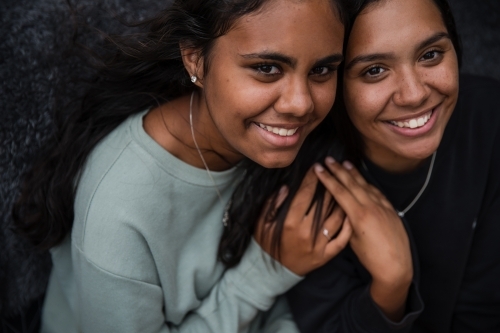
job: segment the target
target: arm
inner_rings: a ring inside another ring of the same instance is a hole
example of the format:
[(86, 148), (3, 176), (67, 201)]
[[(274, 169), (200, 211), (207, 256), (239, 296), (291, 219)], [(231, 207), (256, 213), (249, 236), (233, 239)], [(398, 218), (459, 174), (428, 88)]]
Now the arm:
[[(422, 310), (421, 303), (413, 283), (413, 267), (409, 242), (404, 226), (391, 205), (379, 191), (367, 183), (351, 165), (347, 164), (345, 168), (331, 160), (327, 160), (328, 172), (322, 167), (317, 167), (317, 175), (346, 213), (346, 220), (352, 224), (353, 232), (350, 242), (350, 250), (343, 253), (326, 266), (314, 273), (291, 294), (291, 306), (301, 329), (305, 332), (376, 332), (407, 331), (418, 312)], [(314, 283), (308, 282), (315, 279)], [(308, 304), (303, 306), (299, 303)]]
[[(311, 172), (308, 177), (315, 182), (307, 182), (300, 192), (306, 192), (307, 199), (293, 206), (287, 219), (282, 246), (282, 266), (265, 252), (269, 252), (267, 238), (261, 239), (265, 251), (253, 239), (238, 266), (226, 271), (198, 306), (188, 313), (173, 313), (173, 309), (165, 308), (164, 300), (174, 296), (165, 294), (165, 290), (156, 276), (157, 268), (148, 243), (136, 228), (123, 228), (128, 223), (112, 222), (98, 214), (93, 216), (93, 241), (88, 242), (83, 253), (75, 244), (73, 254), (81, 313), (81, 325), (83, 332), (229, 332), (247, 332), (252, 322), (260, 311), (266, 311), (271, 307), (276, 298), (301, 280), (301, 276), (328, 261), (346, 245), (350, 236), (350, 227), (344, 227), (337, 238), (331, 242), (322, 235), (312, 249), (311, 214), (305, 216), (318, 179)], [(336, 212), (325, 221), (332, 232), (342, 224)], [(177, 270), (176, 257), (166, 257), (175, 262), (166, 266)], [(125, 273), (130, 267), (135, 267), (136, 276)], [(278, 316), (269, 325), (278, 325)], [(91, 233), (87, 230), (84, 237), (91, 237)], [(108, 230), (103, 237), (103, 225)], [(173, 283), (183, 283), (172, 277)], [(95, 245), (95, 239), (100, 239), (99, 246)]]
[(410, 287), (404, 317), (399, 321), (392, 321), (383, 313), (370, 296), (369, 289), (371, 278), (369, 272), (363, 267), (350, 247), (349, 247), (324, 266), (306, 276), (304, 280), (289, 291), (287, 295), (292, 312), (300, 331), (306, 333), (325, 332), (323, 333), (346, 332), (354, 333), (361, 332), (365, 333), (378, 332), (382, 333), (395, 332), (409, 332), (412, 324), (424, 307), (414, 281)]
[[(80, 327), (83, 332), (228, 332), (246, 332), (259, 311), (269, 310), (277, 295), (281, 294), (297, 283), (301, 278), (276, 263), (272, 266), (273, 259), (263, 252), (256, 242), (252, 242), (240, 265), (226, 272), (204, 300), (200, 306), (175, 324), (167, 323), (164, 314), (168, 309), (163, 310), (163, 289), (157, 285), (116, 275), (94, 264), (78, 249), (74, 248), (74, 261), (77, 267), (76, 275), (81, 313)], [(283, 325), (288, 320), (282, 320)], [(286, 312), (281, 313), (286, 316)]]

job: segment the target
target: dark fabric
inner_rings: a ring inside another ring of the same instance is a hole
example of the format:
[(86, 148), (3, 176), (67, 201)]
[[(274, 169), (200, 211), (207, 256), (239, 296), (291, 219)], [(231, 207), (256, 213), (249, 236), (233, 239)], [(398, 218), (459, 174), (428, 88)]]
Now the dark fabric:
[[(459, 101), (447, 127), (437, 154), (433, 173), (427, 188), (418, 201), (403, 219), (412, 244), (416, 274), (408, 305), (405, 325), (394, 325), (380, 313), (376, 316), (366, 314), (372, 300), (368, 297), (356, 307), (350, 305), (359, 292), (369, 284), (370, 280), (351, 250), (347, 250), (329, 263), (311, 274), (289, 293), (290, 305), (299, 326), (303, 332), (431, 332), (439, 333), (500, 332), (500, 105), (497, 100), (500, 90), (500, 83), (490, 79), (462, 75), (460, 82)], [(365, 172), (366, 178), (383, 190), (392, 187), (386, 194), (392, 203), (399, 200), (394, 184), (401, 179), (401, 175), (381, 174), (379, 169), (378, 180)], [(422, 313), (418, 314), (419, 307), (414, 307), (414, 298), (420, 296), (424, 305)], [(414, 173), (421, 178), (426, 172), (421, 168)]]

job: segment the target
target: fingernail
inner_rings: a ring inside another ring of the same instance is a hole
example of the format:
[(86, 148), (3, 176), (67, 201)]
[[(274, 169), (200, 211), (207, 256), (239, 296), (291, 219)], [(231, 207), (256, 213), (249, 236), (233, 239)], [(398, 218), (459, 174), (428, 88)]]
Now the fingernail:
[(279, 195), (283, 195), (287, 190), (287, 186), (285, 185), (283, 185), (279, 190), (278, 196)]
[(352, 168), (354, 167), (352, 163), (348, 161), (344, 161), (343, 164), (344, 167), (348, 170), (354, 169)]
[(315, 164), (314, 167), (315, 171), (319, 173), (324, 172), (325, 169), (319, 164)]
[(336, 162), (334, 158), (330, 156), (326, 157), (325, 161), (329, 164), (334, 164)]

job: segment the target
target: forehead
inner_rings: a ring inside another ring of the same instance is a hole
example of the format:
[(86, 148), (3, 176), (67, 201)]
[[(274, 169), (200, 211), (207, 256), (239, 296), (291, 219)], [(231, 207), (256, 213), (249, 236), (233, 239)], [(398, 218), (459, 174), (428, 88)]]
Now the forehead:
[(381, 52), (395, 51), (391, 49), (399, 47), (407, 49), (412, 44), (417, 44), (437, 32), (446, 32), (447, 30), (439, 10), (432, 0), (383, 0), (369, 6), (362, 11), (355, 20), (349, 40), (348, 47), (348, 53)]
[(257, 11), (244, 16), (237, 20), (227, 34), (221, 37), (230, 40), (234, 48), (252, 48), (264, 45), (274, 48), (278, 48), (296, 43), (298, 39), (306, 39), (317, 45), (321, 43), (327, 48), (338, 51), (338, 43), (342, 43), (344, 28), (333, 5), (331, 0), (269, 0)]

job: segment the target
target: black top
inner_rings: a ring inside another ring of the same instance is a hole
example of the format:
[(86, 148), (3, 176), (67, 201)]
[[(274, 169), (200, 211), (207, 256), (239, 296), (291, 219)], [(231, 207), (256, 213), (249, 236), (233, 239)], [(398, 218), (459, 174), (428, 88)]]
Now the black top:
[[(288, 294), (289, 302), (298, 325), (302, 332), (434, 332), (439, 333), (500, 332), (500, 107), (496, 97), (500, 92), (500, 82), (489, 79), (463, 75), (460, 79), (460, 92), (457, 106), (451, 117), (438, 150), (432, 175), (427, 188), (415, 205), (407, 212), (403, 220), (410, 239), (415, 269), (414, 280), (410, 290), (406, 314), (401, 322), (395, 323), (386, 318), (371, 299), (368, 290), (370, 276), (349, 247), (329, 263), (310, 274)], [(367, 161), (368, 171), (361, 169), (367, 179), (382, 190), (397, 210), (403, 210), (413, 199), (424, 183), (429, 165), (429, 161), (410, 174), (398, 175), (387, 173)]]

